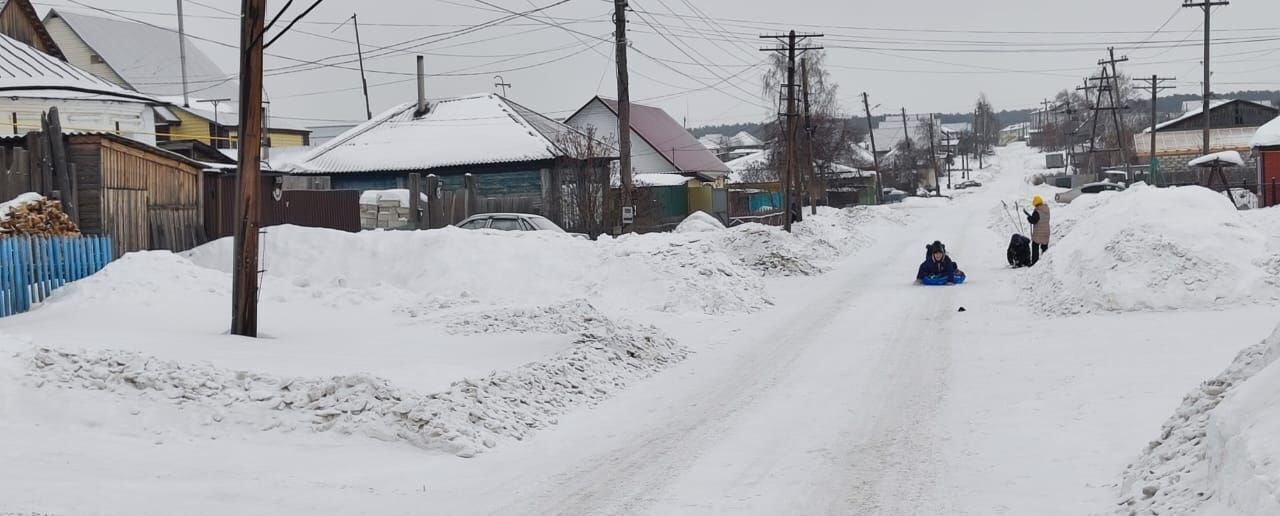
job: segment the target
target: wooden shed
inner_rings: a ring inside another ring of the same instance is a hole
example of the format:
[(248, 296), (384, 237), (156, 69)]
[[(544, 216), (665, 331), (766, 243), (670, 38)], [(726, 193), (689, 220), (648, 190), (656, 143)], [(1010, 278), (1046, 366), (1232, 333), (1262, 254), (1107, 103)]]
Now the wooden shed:
[(201, 164), (174, 153), (112, 134), (77, 134), (66, 136), (68, 161), (74, 166), (80, 225), (83, 232), (90, 234), (106, 234), (112, 236), (117, 255), (128, 252), (152, 249), (187, 250), (203, 242), (201, 199)]

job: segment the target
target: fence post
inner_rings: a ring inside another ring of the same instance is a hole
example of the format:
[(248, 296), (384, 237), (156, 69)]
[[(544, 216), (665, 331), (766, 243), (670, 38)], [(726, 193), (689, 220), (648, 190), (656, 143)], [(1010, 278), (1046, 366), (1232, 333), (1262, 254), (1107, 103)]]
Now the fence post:
[(409, 203), (409, 217), (410, 227), (415, 230), (422, 229), (421, 196), (421, 177), (420, 173), (412, 173), (408, 175)]
[(1271, 206), (1277, 205), (1280, 200), (1277, 197), (1277, 179), (1273, 177), (1272, 179), (1270, 200)]
[(444, 208), (440, 191), (440, 177), (434, 174), (429, 174), (426, 178), (426, 188), (428, 199), (428, 214), (427, 227), (431, 229), (441, 228), (448, 224), (443, 223), (444, 215)]
[(476, 179), (474, 175), (470, 173), (464, 174), (464, 216), (469, 217), (476, 214), (476, 206), (475, 201), (477, 193), (476, 190)]

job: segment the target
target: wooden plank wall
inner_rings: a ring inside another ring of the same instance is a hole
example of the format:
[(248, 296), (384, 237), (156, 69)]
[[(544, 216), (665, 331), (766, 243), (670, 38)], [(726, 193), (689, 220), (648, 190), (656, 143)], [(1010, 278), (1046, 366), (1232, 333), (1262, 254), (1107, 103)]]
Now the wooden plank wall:
[[(101, 175), (104, 194), (111, 194), (118, 204), (103, 212), (109, 227), (133, 236), (129, 238), (117, 237), (116, 252), (122, 253), (146, 249), (188, 250), (203, 241), (200, 209), (200, 170), (185, 162), (103, 138), (101, 142)], [(144, 215), (133, 213), (137, 208), (137, 195), (126, 191), (142, 191), (145, 196)], [(110, 220), (112, 216), (119, 216), (122, 220)]]

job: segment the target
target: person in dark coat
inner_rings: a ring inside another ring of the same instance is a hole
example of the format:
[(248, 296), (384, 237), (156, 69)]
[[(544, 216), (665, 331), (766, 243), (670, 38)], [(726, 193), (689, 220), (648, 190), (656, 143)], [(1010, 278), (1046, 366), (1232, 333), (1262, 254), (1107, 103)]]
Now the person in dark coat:
[(955, 282), (956, 274), (959, 272), (957, 264), (950, 259), (946, 252), (945, 247), (941, 242), (937, 241), (927, 246), (927, 256), (924, 262), (920, 265), (917, 275), (917, 280), (922, 280), (927, 277), (946, 277), (948, 282)]

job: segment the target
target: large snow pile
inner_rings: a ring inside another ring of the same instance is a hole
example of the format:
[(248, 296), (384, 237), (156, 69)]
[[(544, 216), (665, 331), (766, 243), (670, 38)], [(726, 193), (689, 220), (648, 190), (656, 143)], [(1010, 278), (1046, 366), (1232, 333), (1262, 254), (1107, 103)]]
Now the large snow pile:
[(1268, 281), (1267, 269), (1275, 258), (1267, 249), (1267, 235), (1248, 222), (1226, 197), (1201, 187), (1159, 189), (1139, 184), (1127, 191), (1074, 208), (1081, 212), (1075, 221), (1068, 218), (1069, 232), (1053, 242), (1042, 263), (1021, 277), (1037, 308), (1051, 313), (1068, 314), (1084, 312), (1193, 309), (1273, 299), (1279, 294), (1274, 281)]
[[(266, 277), (298, 284), (337, 285), (363, 289), (390, 287), (454, 299), (470, 298), (484, 303), (539, 304), (562, 302), (589, 296), (604, 308), (645, 308), (668, 312), (719, 313), (752, 311), (769, 303), (758, 277), (712, 243), (642, 235), (593, 242), (547, 232), (480, 232), (448, 228), (432, 231), (354, 234), (320, 229), (283, 226), (270, 228), (264, 242)], [(224, 238), (188, 253), (196, 264), (230, 273), (232, 240)]]
[(721, 231), (725, 229), (724, 224), (714, 217), (702, 211), (698, 211), (688, 216), (673, 230), (677, 233), (686, 233), (716, 231)]
[(1280, 376), (1280, 326), (1269, 338), (1242, 351), (1225, 371), (1188, 393), (1174, 415), (1164, 424), (1159, 438), (1151, 442), (1141, 457), (1127, 468), (1121, 488), (1122, 500), (1117, 513), (1127, 515), (1163, 514), (1176, 515), (1201, 514), (1215, 516), (1280, 514), (1280, 439)]
[(545, 361), (531, 363), (512, 370), (458, 381), (442, 393), (419, 393), (404, 389), (385, 379), (365, 373), (313, 378), (282, 377), (264, 373), (221, 369), (207, 364), (170, 361), (129, 351), (109, 350), (70, 352), (40, 346), (29, 356), (28, 383), (37, 388), (85, 389), (112, 392), (117, 396), (177, 404), (218, 424), (243, 426), (253, 430), (295, 430), (332, 431), (390, 441), (402, 440), (424, 448), (441, 449), (467, 458), (496, 445), (500, 439), (524, 439), (534, 430), (555, 423), (556, 417), (572, 406), (600, 401), (638, 378), (646, 377), (685, 356), (686, 351), (654, 327), (631, 327), (597, 319), (589, 330), (582, 331), (573, 349)]

